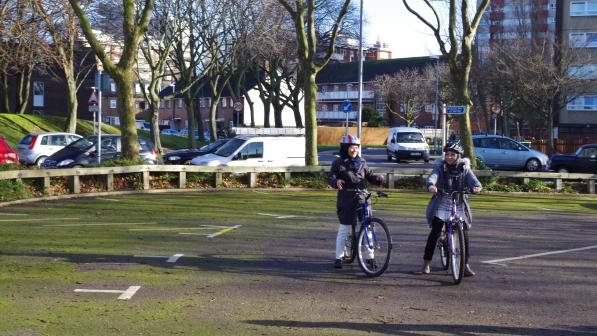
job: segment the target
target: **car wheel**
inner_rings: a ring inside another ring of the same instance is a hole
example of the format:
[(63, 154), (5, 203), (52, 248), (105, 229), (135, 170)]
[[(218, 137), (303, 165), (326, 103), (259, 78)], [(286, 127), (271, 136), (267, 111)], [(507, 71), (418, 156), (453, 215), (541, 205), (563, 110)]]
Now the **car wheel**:
[(192, 165), (192, 160), (187, 160), (183, 162), (183, 165)]
[(83, 166), (78, 164), (74, 165), (73, 164), (72, 168), (83, 168)]
[(525, 167), (526, 170), (530, 172), (535, 172), (539, 170), (540, 168), (540, 164), (539, 160), (535, 159), (529, 159), (526, 164)]
[(41, 167), (43, 163), (47, 158), (47, 156), (42, 156), (38, 158), (35, 163), (38, 166), (36, 167)]
[(390, 162), (392, 161), (392, 156), (391, 155), (387, 155), (387, 161), (391, 161)]
[(568, 169), (564, 168), (560, 168), (556, 171), (559, 173), (569, 173)]

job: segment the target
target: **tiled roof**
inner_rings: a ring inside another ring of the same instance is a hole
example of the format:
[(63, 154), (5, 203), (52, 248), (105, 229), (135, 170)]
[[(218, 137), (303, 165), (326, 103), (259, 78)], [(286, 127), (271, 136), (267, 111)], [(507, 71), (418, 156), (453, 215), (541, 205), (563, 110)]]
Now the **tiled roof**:
[[(428, 64), (434, 65), (436, 60), (427, 56), (420, 57), (393, 59), (386, 60), (366, 61), (363, 62), (363, 82), (372, 81), (377, 75), (392, 74), (404, 69), (413, 67), (422, 68)], [(316, 81), (318, 84), (329, 83), (345, 83), (358, 82), (358, 72), (359, 62), (351, 62), (349, 63), (329, 63), (317, 74)]]

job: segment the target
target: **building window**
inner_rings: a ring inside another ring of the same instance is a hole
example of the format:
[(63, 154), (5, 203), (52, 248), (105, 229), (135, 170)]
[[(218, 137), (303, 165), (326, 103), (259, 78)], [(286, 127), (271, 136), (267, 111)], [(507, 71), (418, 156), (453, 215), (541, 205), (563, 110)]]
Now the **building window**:
[(115, 109), (117, 106), (117, 100), (115, 99), (110, 99), (110, 107), (111, 109)]
[(574, 100), (567, 104), (567, 109), (570, 111), (593, 111), (597, 112), (597, 96), (581, 96), (574, 99)]
[(328, 108), (327, 104), (323, 104), (322, 107), (322, 112), (328, 112)]
[(328, 89), (328, 87), (324, 85), (322, 86), (321, 87), (321, 91), (322, 93), (326, 93)]
[(351, 83), (347, 84), (347, 91), (353, 91), (353, 85), (354, 84)]
[(568, 74), (570, 77), (586, 79), (597, 79), (597, 64), (586, 64), (584, 65), (570, 65), (570, 66), (568, 70)]
[(337, 84), (335, 84), (333, 90), (334, 88), (334, 92), (336, 92), (340, 90), (340, 86)]
[(140, 94), (141, 92), (141, 85), (139, 83), (135, 83), (135, 92), (136, 94)]
[(203, 108), (206, 106), (206, 99), (204, 98), (199, 98), (200, 107)]
[(36, 107), (42, 107), (44, 106), (44, 102), (45, 86), (44, 82), (38, 81), (34, 81), (33, 84), (33, 106)]
[(227, 106), (227, 98), (225, 97), (224, 96), (221, 100), (221, 102), (222, 108), (226, 108)]
[(333, 110), (334, 112), (338, 112), (340, 109), (340, 108), (339, 104), (333, 104)]
[(183, 106), (183, 99), (177, 99), (178, 104), (178, 108), (182, 108)]
[(578, 32), (574, 33), (570, 33), (569, 37), (570, 41), (570, 47), (583, 48), (597, 48), (597, 32)]
[(570, 1), (570, 16), (597, 16), (597, 1), (593, 0), (594, 1)]
[(111, 93), (115, 93), (116, 91), (116, 86), (115, 82), (111, 82), (110, 85), (110, 89)]

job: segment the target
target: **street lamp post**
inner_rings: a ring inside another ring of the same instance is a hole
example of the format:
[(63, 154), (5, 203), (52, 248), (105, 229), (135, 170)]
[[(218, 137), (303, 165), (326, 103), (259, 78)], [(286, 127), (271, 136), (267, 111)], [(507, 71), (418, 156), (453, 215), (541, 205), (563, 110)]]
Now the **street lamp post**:
[(436, 64), (435, 68), (436, 72), (436, 82), (435, 99), (433, 115), (434, 127), (434, 151), (437, 155), (439, 153), (438, 149), (437, 132), (437, 128), (439, 109), (439, 56), (437, 55), (432, 55), (431, 58), (436, 60)]
[(170, 127), (172, 129), (176, 129), (175, 126), (175, 87), (175, 83), (171, 83), (170, 85), (172, 88), (172, 100), (171, 98), (172, 106), (172, 115)]
[[(359, 72), (358, 81), (359, 79), (358, 86), (358, 107), (357, 130), (357, 135), (360, 140), (361, 138), (362, 111), (363, 80), (363, 0), (360, 0), (360, 10), (359, 33)], [(359, 153), (361, 147), (359, 145)]]

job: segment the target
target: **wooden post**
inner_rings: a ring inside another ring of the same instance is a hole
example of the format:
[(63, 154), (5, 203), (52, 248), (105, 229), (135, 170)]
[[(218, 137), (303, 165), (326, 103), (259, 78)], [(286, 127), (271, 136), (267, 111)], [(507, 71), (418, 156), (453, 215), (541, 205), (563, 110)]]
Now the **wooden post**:
[(50, 191), (51, 181), (49, 176), (45, 176), (44, 178), (43, 176), (42, 189), (42, 193), (45, 195), (49, 195)]
[(222, 180), (223, 178), (222, 173), (218, 172), (216, 172), (215, 174), (214, 172), (215, 178), (214, 185), (216, 188), (221, 186), (222, 184)]
[(395, 187), (395, 174), (393, 173), (388, 173), (387, 179), (388, 181), (388, 188), (390, 189), (394, 189)]
[(291, 178), (291, 173), (289, 172), (285, 172), (284, 175), (284, 179), (286, 180), (290, 180)]
[(148, 190), (151, 188), (150, 181), (150, 175), (149, 171), (144, 171), (142, 172), (143, 176), (143, 190)]
[(104, 183), (105, 185), (106, 191), (110, 191), (109, 192), (114, 190), (114, 174), (112, 173), (107, 173), (109, 174), (105, 175)]
[(251, 188), (255, 188), (256, 184), (257, 173), (253, 172), (250, 172), (249, 175), (249, 187)]
[(596, 193), (595, 186), (595, 181), (594, 179), (590, 179), (589, 181), (588, 179), (588, 193), (590, 194), (594, 194)]
[(559, 191), (560, 189), (561, 191), (562, 185), (562, 180), (561, 178), (557, 178), (555, 181), (555, 189)]
[(523, 184), (529, 184), (530, 180), (530, 178), (526, 177), (524, 178), (523, 179)]
[(75, 194), (79, 194), (80, 192), (80, 178), (78, 175), (75, 175), (71, 176), (71, 192)]
[(179, 174), (178, 183), (178, 187), (179, 189), (183, 189), (186, 188), (186, 172), (184, 171), (180, 171)]

